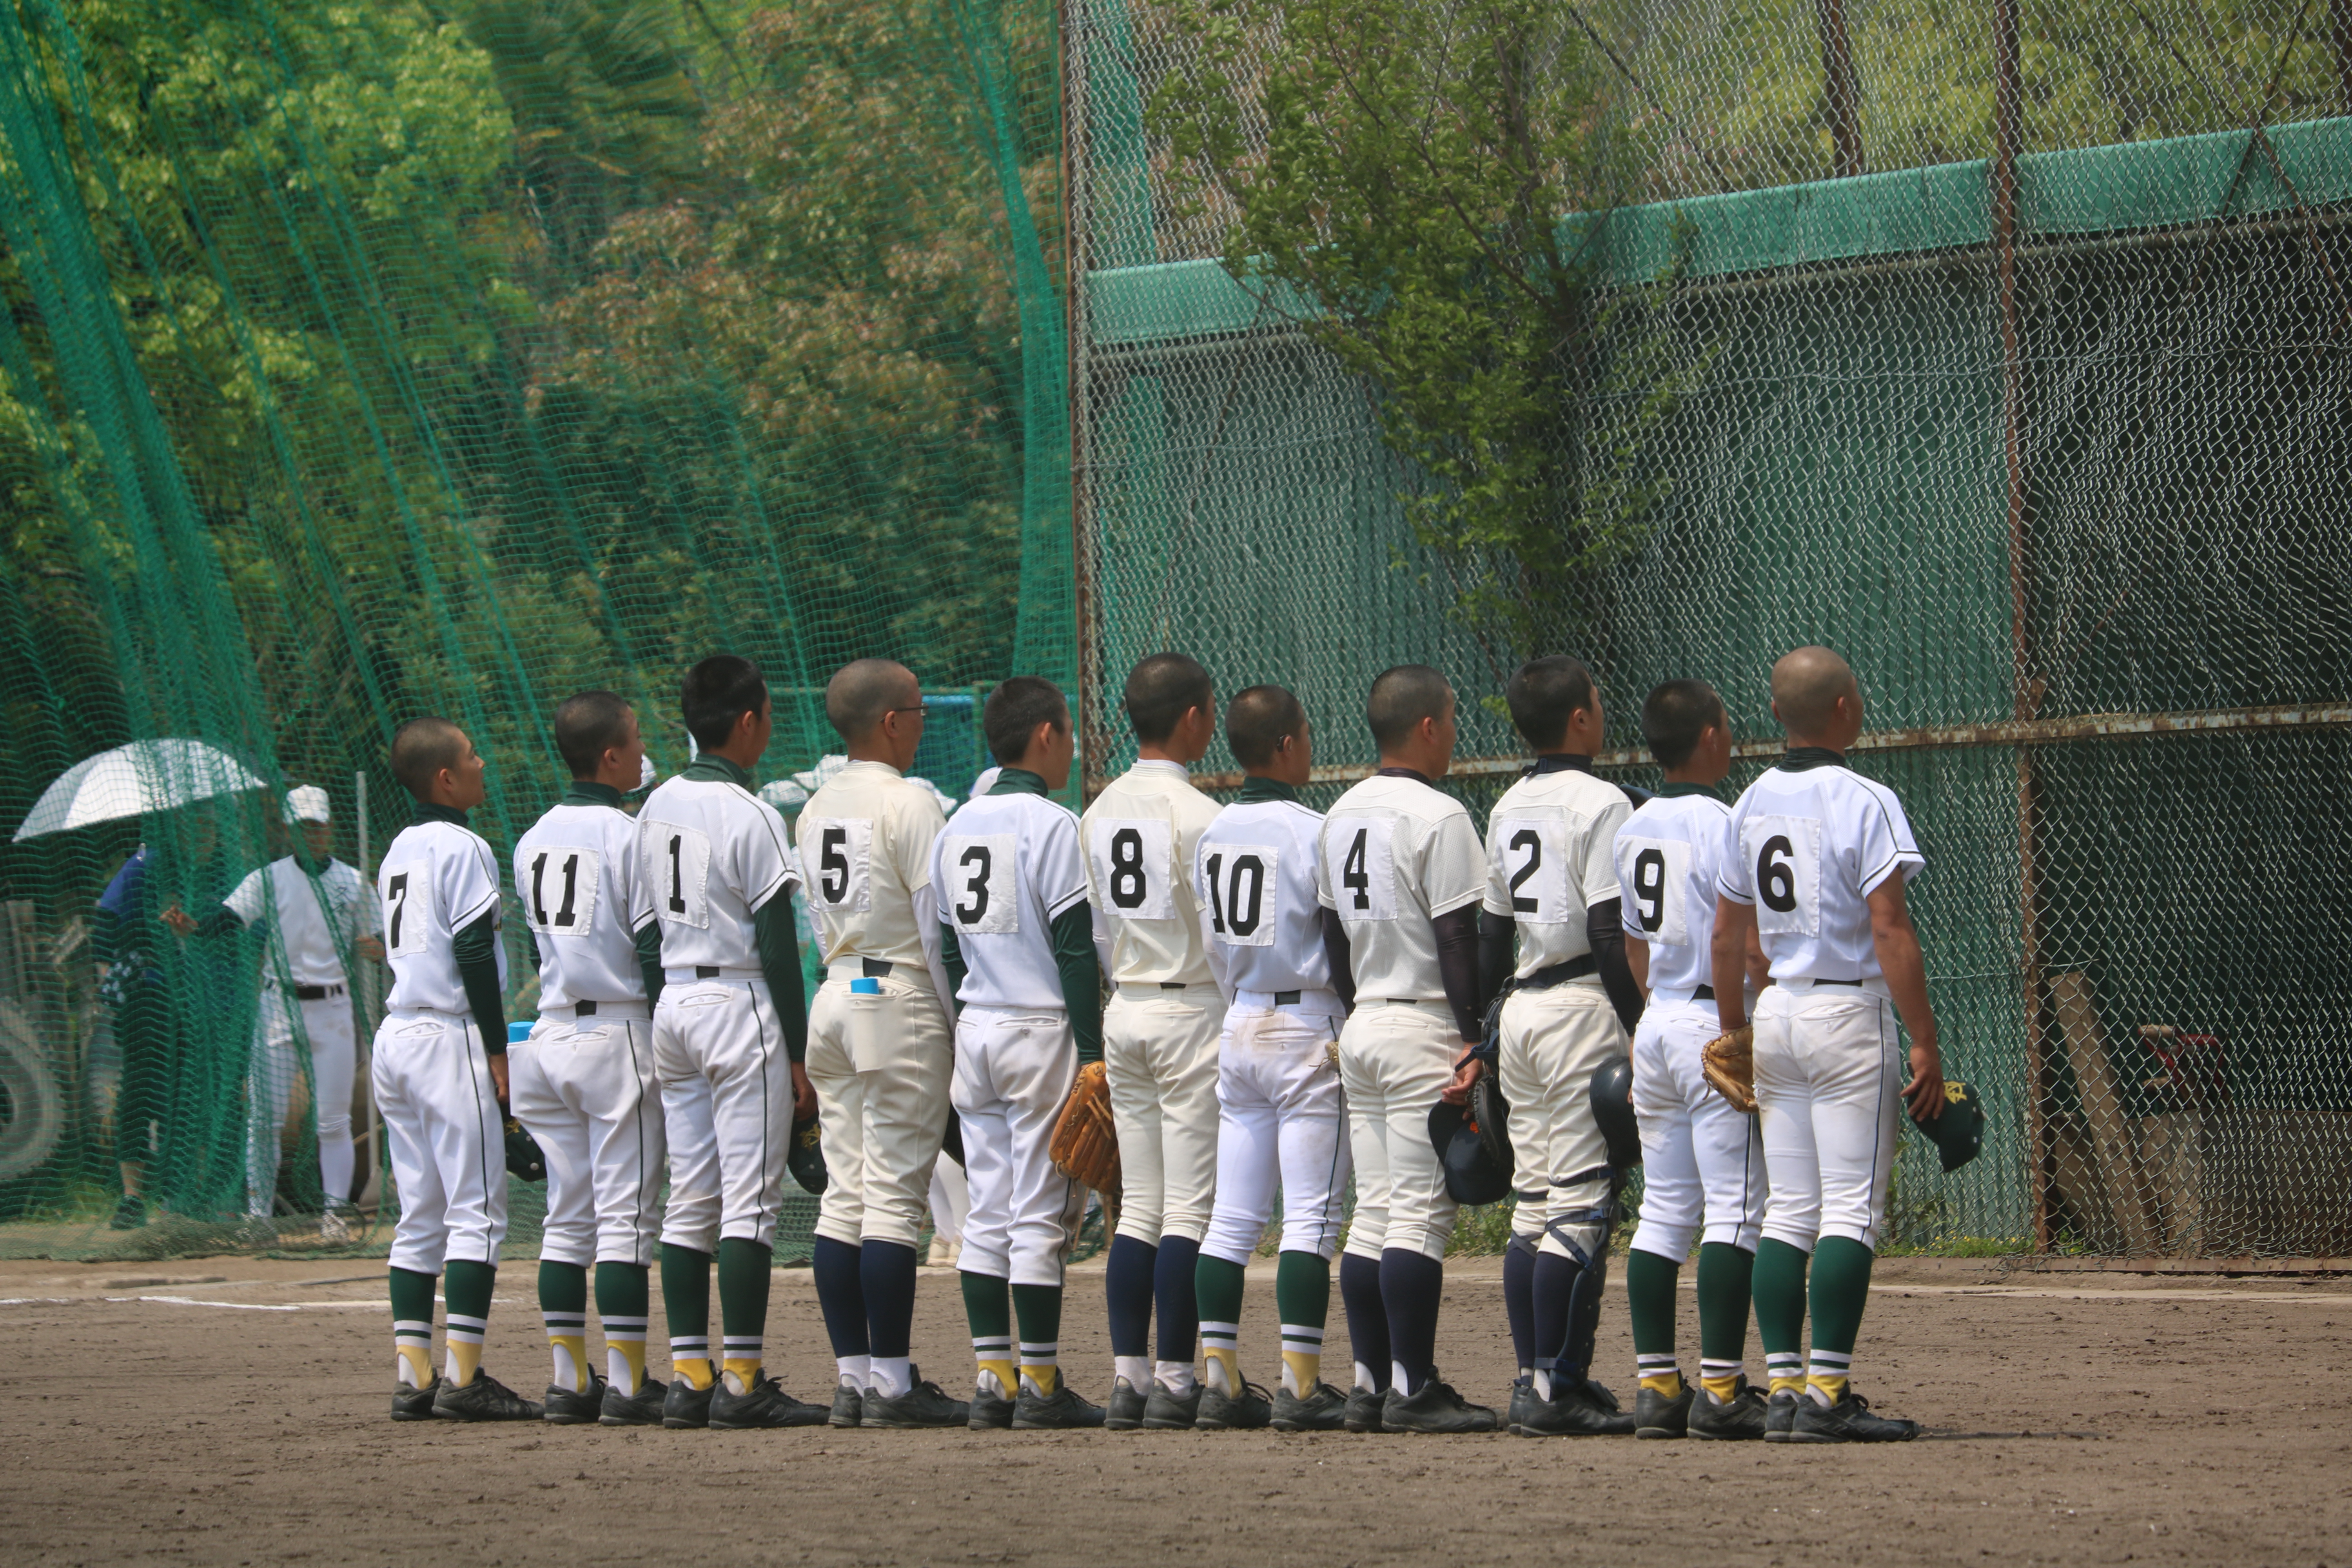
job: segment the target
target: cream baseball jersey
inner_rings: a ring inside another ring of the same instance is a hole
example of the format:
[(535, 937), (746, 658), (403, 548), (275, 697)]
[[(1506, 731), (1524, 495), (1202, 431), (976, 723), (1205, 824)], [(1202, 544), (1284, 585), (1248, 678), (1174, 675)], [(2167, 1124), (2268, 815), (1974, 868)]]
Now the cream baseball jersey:
[(809, 879), (806, 893), (824, 963), (849, 956), (872, 959), (922, 971), (927, 959), (913, 898), (931, 885), (932, 849), (945, 821), (933, 791), (911, 782), (885, 762), (851, 762), (821, 787), (803, 807), (796, 826), (801, 862)]
[(1518, 939), (1515, 974), (1523, 979), (1542, 969), (1591, 953), (1586, 910), (1619, 894), (1612, 847), (1618, 829), (1632, 812), (1624, 792), (1580, 767), (1534, 773), (1506, 790), (1490, 813), (1484, 910), (1516, 921)]
[(637, 851), (637, 823), (617, 806), (574, 793), (544, 815), (518, 842), (513, 856), (514, 883), (525, 922), (532, 932), (540, 956), (541, 1009), (592, 1002), (644, 1001), (646, 990), (635, 947), (635, 934), (655, 917)]
[[(383, 936), (393, 983), (385, 1000), (386, 1010), (425, 1009), (463, 1016), (470, 1012), (452, 949), (456, 933), (499, 907), (500, 885), (496, 858), (486, 840), (459, 824), (437, 817), (412, 824), (394, 838), (380, 867), (377, 882)], [(501, 987), (508, 973), (503, 942), (494, 943)]]
[[(1661, 794), (1633, 812), (1615, 834), (1614, 855), (1624, 931), (1646, 943), (1651, 990), (1691, 990), (1712, 984), (1711, 940), (1717, 886), (1730, 808), (1714, 795), (1696, 791)], [(1668, 793), (1689, 787), (1668, 784)]]
[(638, 813), (636, 843), (641, 874), (662, 930), (662, 952), (666, 973), (710, 967), (750, 975), (760, 972), (753, 916), (771, 900), (784, 894), (798, 877), (781, 816), (738, 782), (689, 770), (663, 783), (648, 796)]
[(931, 879), (943, 923), (953, 929), (967, 972), (957, 994), (966, 1005), (1002, 1009), (1064, 1010), (1066, 1004), (1053, 950), (1052, 921), (1087, 897), (1076, 816), (1042, 795), (994, 793), (966, 803), (949, 820), (933, 851)]
[(1415, 778), (1375, 775), (1353, 786), (1336, 802), (1320, 828), (1317, 870), (1318, 903), (1336, 911), (1347, 931), (1359, 1003), (1388, 999), (1443, 1002), (1445, 996), (1432, 921), (1479, 900), (1486, 883), (1486, 857), (1471, 816), (1459, 802)]
[(1194, 856), (1192, 880), (1196, 897), (1211, 912), (1211, 931), (1232, 991), (1325, 991), (1332, 988), (1329, 965), (1322, 937), (1315, 865), (1323, 816), (1294, 802), (1276, 800), (1228, 805), (1201, 836)]
[(1872, 938), (1867, 896), (1893, 875), (1913, 879), (1925, 864), (1899, 800), (1893, 791), (1839, 764), (1807, 761), (1769, 769), (1748, 786), (1731, 811), (1717, 891), (1727, 900), (1755, 906), (1759, 941), (1774, 979), (1851, 980), (1882, 977)]
[(1081, 823), (1088, 889), (1098, 940), (1108, 945), (1109, 975), (1115, 983), (1210, 984), (1213, 979), (1203, 947), (1198, 901), (1188, 872), (1200, 835), (1219, 815), (1218, 804), (1193, 787), (1183, 766), (1171, 762), (1146, 759), (1108, 785), (1086, 812)]
[(257, 929), (273, 918), (284, 956), (284, 975), (274, 958), (263, 963), (263, 986), (276, 989), (283, 980), (298, 986), (332, 986), (348, 983), (341, 956), (368, 917), (360, 874), (354, 868), (331, 858), (314, 879), (293, 857), (284, 857), (246, 876), (223, 902), (248, 929)]

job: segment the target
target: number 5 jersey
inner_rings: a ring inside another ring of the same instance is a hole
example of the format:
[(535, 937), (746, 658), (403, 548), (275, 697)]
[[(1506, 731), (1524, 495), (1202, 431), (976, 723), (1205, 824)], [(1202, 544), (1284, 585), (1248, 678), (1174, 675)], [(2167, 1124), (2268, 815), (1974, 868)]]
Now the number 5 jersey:
[(543, 816), (518, 842), (513, 857), (514, 884), (541, 965), (539, 1005), (542, 1012), (580, 1004), (647, 1000), (636, 938), (655, 919), (653, 898), (636, 852), (637, 825), (622, 808), (618, 792), (593, 783), (575, 782), (561, 802)]
[(1832, 752), (1798, 747), (1781, 764), (1763, 773), (1741, 795), (1728, 821), (1718, 890), (1723, 898), (1755, 906), (1760, 943), (1775, 982), (1807, 980), (1845, 983), (1883, 977), (1872, 937), (1867, 895), (1897, 873), (1908, 881), (1925, 864), (1900, 801), (1892, 789), (1851, 772)]

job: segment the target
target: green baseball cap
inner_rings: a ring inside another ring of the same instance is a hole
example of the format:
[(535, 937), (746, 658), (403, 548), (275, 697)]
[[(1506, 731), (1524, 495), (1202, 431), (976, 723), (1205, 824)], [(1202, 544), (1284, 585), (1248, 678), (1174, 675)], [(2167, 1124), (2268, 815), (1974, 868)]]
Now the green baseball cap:
[(1962, 1079), (1945, 1080), (1945, 1106), (1940, 1114), (1931, 1121), (1912, 1122), (1916, 1130), (1937, 1146), (1942, 1170), (1948, 1173), (1969, 1163), (1980, 1152), (1985, 1121), (1981, 1101), (1974, 1087)]

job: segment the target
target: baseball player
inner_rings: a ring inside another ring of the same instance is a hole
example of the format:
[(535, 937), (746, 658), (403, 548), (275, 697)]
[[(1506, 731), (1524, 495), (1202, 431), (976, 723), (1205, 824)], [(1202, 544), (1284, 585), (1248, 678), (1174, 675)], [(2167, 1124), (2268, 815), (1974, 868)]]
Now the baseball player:
[[(1192, 863), (1195, 897), (1210, 911), (1211, 957), (1230, 999), (1218, 1046), (1217, 1178), (1213, 1208), (1194, 1274), (1207, 1383), (1197, 1424), (1209, 1428), (1272, 1426), (1286, 1432), (1339, 1430), (1348, 1396), (1321, 1380), (1321, 1351), (1350, 1160), (1345, 1100), (1339, 1083), (1338, 1042), (1346, 1009), (1335, 986), (1322, 928), (1338, 917), (1317, 899), (1315, 867), (1323, 816), (1300, 805), (1298, 792), (1311, 773), (1311, 740), (1307, 715), (1294, 693), (1261, 685), (1238, 693), (1227, 710), (1227, 742), (1247, 777), (1237, 797), (1202, 835)], [(1277, 1183), (1282, 1195), (1282, 1242), (1276, 1283), (1283, 1371), (1271, 1404), (1240, 1375), (1238, 1337), (1247, 1265), (1271, 1216)]]
[[(1138, 762), (1097, 795), (1080, 824), (1097, 945), (1115, 990), (1103, 1016), (1104, 1058), (1122, 1174), (1118, 1222), (1106, 1264), (1106, 1288), (1115, 1374), (1104, 1425), (1113, 1430), (1190, 1428), (1203, 1407), (1203, 1387), (1192, 1371), (1198, 1324), (1194, 1274), (1213, 1194), (1218, 1122), (1218, 1037), (1223, 1004), (1202, 938), (1206, 905), (1197, 901), (1190, 873), (1199, 836), (1218, 815), (1218, 805), (1192, 785), (1186, 768), (1204, 755), (1214, 735), (1214, 696), (1207, 670), (1186, 655), (1163, 652), (1139, 662), (1125, 683), (1124, 706), (1138, 740)], [(1237, 1384), (1215, 1400), (1211, 1424), (1243, 1414)], [(1147, 1361), (1155, 1297), (1160, 1319), (1159, 1362)]]
[(1427, 1126), (1439, 1099), (1466, 1099), (1478, 1063), (1459, 1058), (1480, 1043), (1477, 907), (1486, 881), (1486, 854), (1465, 807), (1433, 786), (1450, 767), (1456, 733), (1454, 692), (1439, 671), (1411, 664), (1384, 671), (1370, 687), (1366, 716), (1380, 754), (1380, 770), (1336, 801), (1319, 833), (1317, 868), (1318, 903), (1338, 913), (1330, 942), (1332, 975), (1351, 974), (1353, 1008), (1339, 1037), (1339, 1063), (1357, 1180), (1357, 1203), (1340, 1268), (1340, 1288), (1355, 1356), (1355, 1385), (1344, 1422), (1349, 1431), (1470, 1432), (1494, 1430), (1494, 1411), (1468, 1404), (1437, 1375), (1433, 1355), (1444, 1254), (1455, 1212)]
[(920, 1427), (965, 1426), (970, 1409), (917, 1375), (909, 1357), (921, 1219), (946, 1121), (952, 1047), (930, 855), (944, 821), (936, 792), (907, 778), (925, 727), (921, 689), (911, 670), (885, 659), (862, 659), (842, 668), (825, 689), (826, 717), (845, 741), (848, 763), (814, 793), (798, 817), (799, 846), (826, 975), (810, 1014), (807, 1068), (816, 1097), (830, 1180), (822, 1197), (812, 1266), (839, 1374), (830, 1419), (835, 1426)]
[[(1753, 1298), (1772, 1390), (1764, 1425), (1767, 1442), (1904, 1441), (1917, 1435), (1916, 1424), (1876, 1415), (1849, 1384), (1850, 1370), (1896, 1150), (1898, 1105), (1925, 1121), (1942, 1113), (1943, 1073), (1917, 938), (1906, 909), (1906, 886), (1925, 863), (1895, 792), (1846, 768), (1843, 754), (1863, 731), (1863, 700), (1851, 668), (1831, 649), (1807, 646), (1784, 656), (1772, 670), (1772, 709), (1788, 734), (1788, 754), (1742, 794), (1728, 822), (1711, 953), (1719, 1026), (1734, 1036), (1748, 1026), (1742, 983), (1748, 931), (1756, 931), (1773, 981), (1757, 1001), (1753, 1036), (1754, 1085), (1769, 1186), (1754, 1268)], [(1811, 1369), (1803, 1362), (1810, 1254), (1811, 1316)], [(1912, 1033), (1906, 1083), (1895, 1018)]]
[[(416, 801), (415, 820), (389, 845), (378, 871), (377, 890), (392, 984), (374, 1043), (371, 1081), (385, 1131), (400, 1210), (390, 1255), (389, 1279), (399, 1380), (392, 1404), (394, 1419), (540, 1420), (543, 1411), (480, 1370), (482, 1346), (509, 1212), (502, 1127), (509, 1078), (502, 1001), (506, 960), (499, 936), (500, 877), (492, 849), (467, 826), (466, 813), (484, 800), (484, 763), (463, 731), (446, 719), (428, 716), (405, 723), (393, 738), (391, 770)], [(435, 1286), (446, 1265), (446, 1369), (434, 1377), (430, 1360)]]
[[(942, 903), (941, 956), (961, 1005), (956, 1024), (951, 1101), (961, 1123), (970, 1195), (959, 1269), (978, 1368), (968, 1423), (973, 1428), (1040, 1429), (1101, 1426), (1105, 1413), (1071, 1389), (1057, 1370), (1065, 1266), (1083, 1210), (1085, 1189), (1055, 1171), (1048, 1152), (1055, 1122), (1082, 1062), (1101, 1059), (1099, 982), (1076, 816), (1046, 796), (1068, 782), (1074, 733), (1063, 693), (1042, 678), (1016, 677), (998, 686), (983, 705), (982, 733), (1003, 770), (988, 794), (961, 805), (936, 842), (929, 880)], [(1020, 1329), (1017, 1371), (1012, 1333), (1015, 1318)]]
[[(572, 777), (570, 791), (516, 843), (513, 878), (537, 959), (541, 983), (539, 1014), (527, 1040), (511, 1047), (512, 1108), (546, 1158), (547, 1205), (537, 1289), (554, 1366), (543, 1409), (551, 1424), (659, 1425), (667, 1388), (645, 1375), (645, 1344), (666, 1143), (655, 1066), (650, 1007), (662, 992), (658, 928), (636, 850), (636, 825), (623, 808), (623, 791), (636, 787), (645, 750), (634, 709), (612, 691), (590, 690), (567, 699), (554, 712), (554, 742)], [(587, 1363), (585, 1335), (590, 1263), (606, 1342), (607, 1375), (599, 1377)]]
[[(1715, 900), (1730, 809), (1712, 792), (1728, 771), (1731, 751), (1728, 720), (1716, 691), (1701, 680), (1665, 681), (1649, 694), (1642, 712), (1643, 735), (1664, 773), (1664, 786), (1618, 829), (1613, 848), (1629, 965), (1648, 994), (1633, 1041), (1634, 1102), (1643, 1152), (1643, 1207), (1624, 1270), (1639, 1380), (1634, 1415), (1638, 1436), (1759, 1439), (1764, 1432), (1765, 1396), (1747, 1384), (1743, 1362), (1752, 1265), (1765, 1204), (1765, 1167), (1757, 1124), (1711, 1089), (1702, 1070), (1701, 1051), (1717, 1032), (1712, 953)], [(1696, 1386), (1682, 1376), (1675, 1352), (1677, 1275), (1694, 1240), (1698, 1241), (1697, 1289), (1702, 1360)]]
[[(762, 1370), (772, 1241), (794, 1116), (814, 1110), (803, 1066), (807, 1016), (789, 891), (798, 876), (781, 816), (752, 793), (751, 773), (773, 733), (771, 697), (756, 664), (723, 654), (698, 662), (685, 679), (680, 705), (698, 757), (648, 795), (637, 816), (639, 868), (659, 924), (665, 982), (653, 1013), (653, 1041), (669, 1159), (670, 1192), (662, 1234), (662, 1286), (674, 1373), (664, 1402), (664, 1426), (734, 1429), (824, 1424), (828, 1409), (791, 1398)], [(717, 1253), (723, 1347), (716, 1377), (708, 1341), (712, 1254)]]
[(327, 1207), (320, 1226), (322, 1241), (348, 1241), (355, 1160), (351, 1116), (356, 1064), (354, 1017), (344, 957), (352, 952), (380, 962), (384, 950), (372, 932), (374, 912), (357, 869), (332, 858), (331, 805), (324, 789), (305, 784), (288, 792), (283, 820), (299, 834), (297, 851), (246, 876), (220, 905), (198, 921), (173, 906), (161, 917), (180, 935), (213, 936), (247, 928), (267, 929), (270, 946), (263, 961), (247, 1096), (247, 1204), (250, 1215), (265, 1221), (274, 1210), (282, 1129), (298, 1069), (297, 1040), (308, 1046), (321, 1185)]
[(1510, 987), (1498, 1018), (1498, 1083), (1507, 1102), (1517, 1201), (1505, 1272), (1506, 1305), (1520, 1367), (1506, 1424), (1519, 1436), (1624, 1435), (1634, 1428), (1612, 1393), (1589, 1376), (1615, 1211), (1615, 1177), (1590, 1097), (1594, 1070), (1627, 1050), (1627, 1029), (1643, 1004), (1623, 956), (1622, 919), (1612, 852), (1616, 832), (1632, 809), (1624, 793), (1591, 772), (1604, 734), (1602, 702), (1587, 668), (1571, 657), (1531, 659), (1515, 673), (1505, 694), (1516, 727), (1538, 756), (1528, 773), (1499, 797), (1490, 815), (1481, 937), (1486, 992)]

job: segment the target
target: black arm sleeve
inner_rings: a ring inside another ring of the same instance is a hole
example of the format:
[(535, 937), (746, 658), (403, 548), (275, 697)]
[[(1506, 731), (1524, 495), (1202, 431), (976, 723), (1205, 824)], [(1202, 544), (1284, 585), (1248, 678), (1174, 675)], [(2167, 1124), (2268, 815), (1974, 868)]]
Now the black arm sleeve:
[(646, 994), (646, 1001), (649, 1008), (657, 1003), (665, 984), (665, 971), (661, 952), (660, 922), (651, 919), (635, 935), (634, 943)]
[(1482, 909), (1479, 917), (1479, 984), (1482, 1004), (1491, 1004), (1512, 976), (1516, 967), (1516, 920), (1511, 916), (1498, 915)]
[(1472, 903), (1433, 919), (1438, 962), (1449, 1005), (1454, 1016), (1461, 1038), (1475, 1043), (1483, 1039), (1483, 1009), (1480, 1005), (1478, 908)]
[(1319, 911), (1322, 937), (1330, 971), (1332, 986), (1346, 1009), (1352, 1013), (1355, 1004), (1355, 991), (1350, 944), (1342, 922), (1336, 910), (1322, 908)]
[(538, 971), (543, 967), (543, 955), (537, 942), (535, 931), (528, 924), (524, 927), (528, 954), (533, 970)]
[(492, 908), (454, 935), (452, 950), (461, 984), (488, 1055), (498, 1056), (506, 1053), (508, 1042), (497, 961), (496, 909)]
[(1588, 906), (1587, 932), (1604, 989), (1628, 1033), (1633, 1029), (1644, 1008), (1644, 998), (1630, 970), (1624, 954), (1622, 899), (1613, 898)]
[(789, 1059), (795, 1064), (803, 1061), (806, 1052), (807, 1005), (789, 891), (781, 890), (753, 913), (755, 942), (762, 974), (768, 984), (783, 1029)]
[(1099, 1061), (1102, 1056), (1101, 1027), (1100, 963), (1094, 945), (1091, 906), (1081, 900), (1052, 922), (1053, 950), (1081, 1064)]

